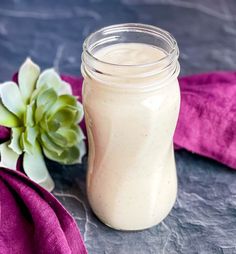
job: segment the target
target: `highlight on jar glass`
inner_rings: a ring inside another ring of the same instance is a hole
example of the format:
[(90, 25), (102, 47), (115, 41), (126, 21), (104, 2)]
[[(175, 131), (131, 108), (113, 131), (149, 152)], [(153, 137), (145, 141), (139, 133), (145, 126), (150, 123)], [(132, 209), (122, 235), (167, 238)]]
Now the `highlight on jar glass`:
[(177, 78), (180, 69), (178, 61), (179, 51), (176, 41), (170, 33), (157, 27), (149, 25), (131, 23), (109, 26), (101, 29), (90, 35), (84, 42), (82, 58), (82, 73), (84, 78), (83, 89), (83, 101), (89, 146), (87, 181), (87, 193), (90, 206), (99, 219), (110, 227), (121, 230), (142, 230), (153, 226), (161, 222), (168, 214), (175, 203), (177, 192), (177, 180), (173, 144), (173, 137), (178, 117), (180, 104), (180, 92)]

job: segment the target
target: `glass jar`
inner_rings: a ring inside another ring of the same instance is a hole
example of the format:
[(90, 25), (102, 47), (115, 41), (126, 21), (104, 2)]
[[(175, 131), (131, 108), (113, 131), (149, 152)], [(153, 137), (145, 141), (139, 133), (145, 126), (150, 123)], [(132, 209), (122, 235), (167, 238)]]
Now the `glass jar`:
[[(82, 58), (82, 73), (84, 78), (83, 89), (83, 101), (89, 146), (87, 181), (87, 191), (88, 199), (92, 209), (99, 219), (112, 228), (123, 230), (139, 230), (148, 228), (161, 222), (169, 213), (175, 202), (177, 191), (177, 181), (173, 145), (173, 137), (179, 112), (180, 100), (180, 93), (177, 77), (179, 73), (178, 57), (179, 53), (176, 41), (168, 32), (156, 27), (148, 25), (131, 23), (110, 26), (101, 29), (89, 36), (84, 43)], [(117, 62), (116, 55), (120, 53), (118, 47), (130, 46), (134, 51), (139, 48), (140, 54), (132, 55), (129, 49), (122, 56), (121, 63)], [(99, 53), (107, 49), (112, 57), (107, 62)], [(155, 57), (154, 49), (163, 53), (162, 57)]]

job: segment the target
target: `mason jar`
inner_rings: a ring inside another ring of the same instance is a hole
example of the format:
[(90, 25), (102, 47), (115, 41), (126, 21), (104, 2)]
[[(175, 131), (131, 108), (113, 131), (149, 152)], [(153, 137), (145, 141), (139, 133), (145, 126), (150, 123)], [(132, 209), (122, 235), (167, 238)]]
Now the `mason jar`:
[(149, 25), (131, 23), (110, 26), (103, 28), (88, 36), (83, 45), (82, 64), (82, 73), (84, 78), (83, 89), (83, 102), (89, 147), (87, 181), (87, 195), (91, 208), (100, 220), (110, 227), (121, 230), (139, 230), (151, 227), (162, 221), (169, 213), (175, 202), (177, 191), (177, 183), (176, 170), (173, 146), (173, 137), (179, 112), (180, 102), (180, 92), (177, 77), (180, 71), (178, 60), (179, 51), (176, 41), (170, 33), (157, 27)]

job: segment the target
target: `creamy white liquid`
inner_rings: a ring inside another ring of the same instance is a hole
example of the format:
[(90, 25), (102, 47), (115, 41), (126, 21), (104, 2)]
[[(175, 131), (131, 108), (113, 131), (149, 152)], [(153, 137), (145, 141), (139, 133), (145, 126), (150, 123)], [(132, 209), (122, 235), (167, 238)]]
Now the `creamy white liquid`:
[[(118, 81), (122, 86), (118, 88), (109, 84), (109, 78), (104, 78), (105, 85), (94, 76), (85, 76), (83, 95), (83, 100), (89, 143), (89, 162), (87, 178), (87, 191), (90, 204), (96, 215), (106, 224), (116, 229), (131, 230), (137, 230), (147, 228), (157, 224), (167, 216), (175, 202), (177, 190), (176, 172), (173, 149), (173, 135), (178, 115), (180, 100), (178, 82), (176, 78), (170, 80), (163, 86), (158, 89), (159, 76), (143, 79), (141, 84), (134, 84), (136, 90), (130, 91), (125, 84), (132, 84), (126, 77), (121, 76)], [(133, 65), (151, 63), (166, 56), (163, 51), (148, 45), (135, 43), (124, 43), (110, 46), (97, 52), (94, 56), (101, 60), (114, 64)], [(151, 91), (145, 91), (141, 90), (145, 85), (149, 86), (155, 84), (157, 88)], [(129, 75), (131, 70), (126, 68)]]
[(122, 43), (110, 46), (96, 52), (95, 57), (105, 62), (113, 64), (128, 65), (133, 65), (148, 64), (156, 62), (158, 60), (162, 59), (166, 54), (162, 51), (158, 49), (157, 48), (146, 44), (136, 43)]

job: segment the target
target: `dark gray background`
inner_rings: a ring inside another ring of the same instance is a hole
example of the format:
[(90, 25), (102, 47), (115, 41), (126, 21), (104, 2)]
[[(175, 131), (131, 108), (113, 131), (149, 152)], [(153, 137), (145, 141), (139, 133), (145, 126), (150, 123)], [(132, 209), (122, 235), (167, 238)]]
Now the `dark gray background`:
[[(116, 23), (131, 22), (140, 22), (156, 25), (168, 30), (175, 36), (179, 44), (180, 52), (181, 75), (218, 70), (236, 70), (236, 0), (109, 0), (44, 0), (0, 0), (0, 81), (8, 80), (28, 55), (43, 68), (54, 66), (62, 73), (80, 75), (80, 57), (84, 38), (90, 33), (100, 27)], [(224, 166), (211, 160), (179, 150), (176, 155), (179, 185), (178, 199), (171, 213), (161, 224), (145, 231), (132, 233), (115, 231), (105, 226), (94, 217), (88, 206), (85, 194), (85, 184), (86, 158), (83, 165), (64, 167), (60, 166), (55, 163), (49, 163), (50, 170), (56, 182), (56, 188), (54, 194), (72, 214), (77, 221), (89, 253), (94, 254), (137, 254), (141, 253), (166, 254), (182, 253), (186, 254), (199, 253), (203, 254), (220, 253), (228, 254), (236, 253), (236, 173)]]

